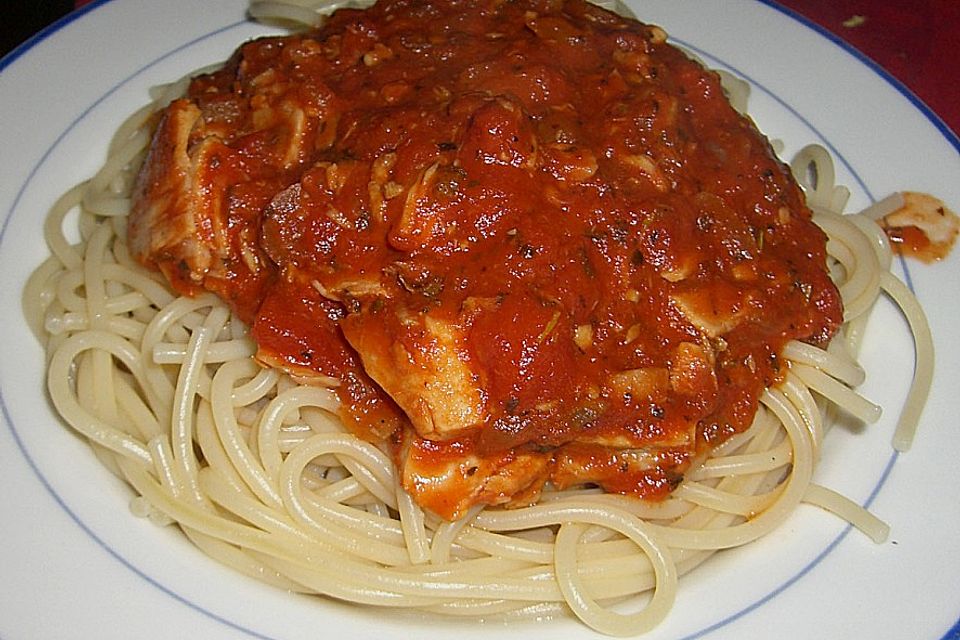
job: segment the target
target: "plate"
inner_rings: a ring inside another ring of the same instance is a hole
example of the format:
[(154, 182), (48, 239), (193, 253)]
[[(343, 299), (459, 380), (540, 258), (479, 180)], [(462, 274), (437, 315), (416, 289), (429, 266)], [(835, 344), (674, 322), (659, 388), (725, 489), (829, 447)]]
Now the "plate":
[[(3, 353), (0, 359), (0, 468), (4, 477), (0, 489), (0, 636), (6, 640), (79, 637), (152, 639), (173, 637), (290, 639), (344, 632), (353, 637), (486, 638), (508, 631), (534, 638), (593, 638), (595, 634), (572, 620), (504, 623), (450, 620), (369, 609), (287, 594), (251, 581), (206, 559), (173, 530), (134, 517), (127, 508), (129, 493), (52, 414), (43, 391), (43, 356), (20, 313), (20, 292), (29, 272), (46, 256), (40, 229), (45, 212), (62, 191), (92, 174), (103, 159), (108, 137), (124, 116), (147, 101), (147, 88), (226, 57), (241, 41), (271, 30), (245, 20), (243, 0), (144, 2), (115, 0), (96, 3), (58, 24), (0, 62), (0, 190)], [(875, 310), (862, 357), (869, 376), (862, 392), (884, 404), (885, 416), (877, 425), (829, 433), (816, 480), (866, 505), (893, 527), (890, 539), (879, 546), (819, 509), (802, 506), (780, 530), (755, 544), (720, 555), (682, 580), (679, 599), (668, 620), (645, 638), (872, 637), (933, 639), (960, 634), (960, 563), (959, 438), (955, 436), (960, 350), (951, 336), (960, 307), (959, 255), (934, 265), (896, 264), (927, 310), (937, 346), (937, 373), (917, 441), (909, 453), (894, 454), (889, 438), (912, 371), (912, 343), (898, 311), (884, 301)], [(674, 40), (712, 65), (738, 74), (754, 85), (750, 111), (763, 132), (784, 142), (786, 156), (812, 141), (827, 146), (837, 160), (839, 181), (851, 187), (851, 208), (862, 207), (890, 192), (905, 189), (931, 192), (960, 211), (960, 141), (927, 109), (881, 70), (775, 5), (749, 0), (714, 2), (647, 0), (633, 8), (642, 19), (664, 26)]]

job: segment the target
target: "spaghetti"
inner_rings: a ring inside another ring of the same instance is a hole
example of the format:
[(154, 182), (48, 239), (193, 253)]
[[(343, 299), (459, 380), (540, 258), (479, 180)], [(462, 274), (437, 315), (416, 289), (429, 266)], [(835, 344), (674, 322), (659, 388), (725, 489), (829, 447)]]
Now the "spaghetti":
[[(764, 391), (752, 427), (716, 446), (663, 502), (645, 502), (587, 487), (545, 491), (536, 506), (506, 510), (477, 507), (452, 523), (421, 509), (403, 488), (389, 454), (354, 435), (337, 419), (338, 399), (330, 388), (309, 384), (257, 364), (248, 328), (216, 295), (177, 296), (159, 274), (145, 269), (130, 257), (125, 225), (134, 181), (149, 144), (152, 115), (184, 91), (183, 83), (162, 89), (154, 102), (123, 123), (110, 145), (108, 160), (96, 176), (63, 195), (46, 218), (45, 235), (52, 256), (35, 271), (24, 290), (25, 315), (48, 354), (48, 390), (59, 416), (88, 440), (103, 464), (135, 490), (134, 511), (161, 524), (176, 524), (193, 543), (220, 562), (279, 588), (379, 606), (410, 608), (458, 616), (542, 616), (571, 612), (598, 632), (622, 636), (646, 632), (666, 617), (674, 600), (679, 576), (695, 568), (716, 551), (749, 543), (775, 529), (804, 501), (837, 513), (878, 542), (886, 538), (887, 526), (856, 505), (811, 481), (831, 412), (838, 407), (867, 422), (878, 418), (880, 409), (853, 391), (865, 375), (855, 360), (864, 324), (876, 299), (884, 291), (905, 311), (918, 347), (915, 381), (893, 442), (899, 450), (909, 447), (930, 382), (934, 352), (922, 312), (908, 290), (889, 273), (890, 248), (870, 212), (843, 215), (848, 192), (835, 184), (829, 155), (817, 146), (804, 149), (792, 163), (819, 226), (827, 233), (831, 273), (844, 299), (844, 327), (826, 350), (791, 341), (782, 354), (790, 366), (781, 383)], [(64, 220), (77, 210), (80, 242), (68, 241)], [(313, 9), (299, 7), (274, 16), (311, 18)], [(622, 613), (619, 604), (636, 600), (633, 613)]]

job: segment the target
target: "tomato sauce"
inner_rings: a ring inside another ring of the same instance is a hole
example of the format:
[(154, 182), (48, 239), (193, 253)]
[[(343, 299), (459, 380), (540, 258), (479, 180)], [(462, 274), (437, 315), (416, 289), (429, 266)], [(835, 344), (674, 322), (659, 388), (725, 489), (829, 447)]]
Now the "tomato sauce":
[[(646, 498), (664, 497), (676, 486), (692, 458), (750, 425), (762, 390), (780, 380), (783, 344), (794, 338), (824, 345), (842, 321), (841, 301), (825, 267), (825, 235), (812, 223), (800, 189), (750, 120), (729, 107), (718, 77), (666, 42), (663, 30), (616, 16), (580, 0), (384, 0), (368, 10), (340, 10), (315, 32), (246, 43), (223, 70), (194, 80), (186, 99), (170, 105), (139, 184), (130, 234), (142, 261), (162, 269), (181, 290), (209, 289), (224, 297), (251, 326), (261, 361), (299, 374), (337, 377), (345, 422), (366, 439), (392, 441), (405, 486), (422, 505), (447, 518), (459, 517), (473, 504), (515, 504), (533, 501), (547, 480), (559, 487), (588, 483)], [(160, 241), (137, 236), (177, 225), (186, 231)], [(189, 128), (176, 128), (177, 115), (193, 106), (201, 115)]]

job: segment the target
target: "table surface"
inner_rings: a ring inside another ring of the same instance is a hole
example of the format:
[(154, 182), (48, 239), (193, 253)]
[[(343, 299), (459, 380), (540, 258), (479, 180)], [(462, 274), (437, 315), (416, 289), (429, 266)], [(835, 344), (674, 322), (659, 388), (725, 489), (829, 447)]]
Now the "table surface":
[(852, 46), (908, 88), (939, 116), (956, 134), (960, 135), (960, 58), (960, 3), (956, 0), (779, 0), (779, 4)]
[[(956, 133), (960, 134), (960, 56), (955, 50), (960, 42), (960, 2), (956, 0), (779, 0), (780, 5), (834, 37), (851, 45), (915, 94)], [(1, 54), (75, 6), (87, 5), (91, 0), (48, 0), (44, 2), (15, 2), (0, 26), (2, 38)]]

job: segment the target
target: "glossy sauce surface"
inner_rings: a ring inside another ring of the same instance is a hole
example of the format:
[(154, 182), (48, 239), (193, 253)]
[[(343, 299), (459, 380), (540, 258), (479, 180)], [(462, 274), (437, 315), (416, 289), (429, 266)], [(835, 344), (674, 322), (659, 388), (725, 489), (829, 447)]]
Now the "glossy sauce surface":
[(390, 441), (405, 486), (420, 504), (446, 518), (457, 518), (474, 504), (524, 504), (535, 500), (547, 480), (559, 488), (593, 482), (611, 491), (657, 499), (673, 490), (693, 457), (750, 425), (760, 392), (782, 374), (779, 352), (790, 338), (824, 344), (842, 321), (841, 302), (825, 268), (825, 236), (812, 222), (799, 188), (751, 122), (730, 108), (717, 77), (665, 42), (664, 31), (616, 16), (584, 2), (393, 0), (364, 11), (340, 10), (316, 33), (248, 42), (222, 71), (195, 80), (187, 97), (167, 108), (139, 184), (129, 235), (135, 255), (162, 270), (180, 291), (212, 290), (225, 298), (251, 326), (261, 361), (298, 374), (337, 377), (345, 422), (365, 439)]

